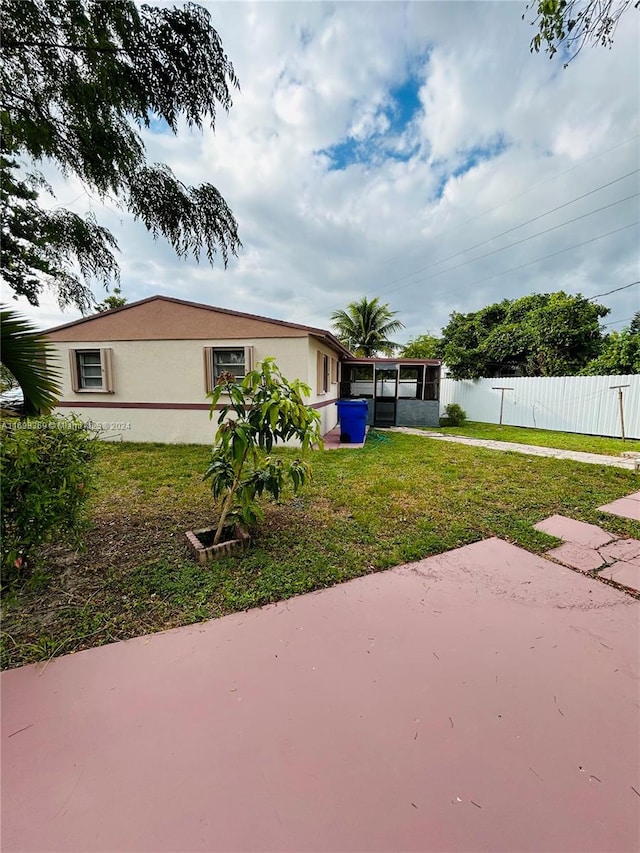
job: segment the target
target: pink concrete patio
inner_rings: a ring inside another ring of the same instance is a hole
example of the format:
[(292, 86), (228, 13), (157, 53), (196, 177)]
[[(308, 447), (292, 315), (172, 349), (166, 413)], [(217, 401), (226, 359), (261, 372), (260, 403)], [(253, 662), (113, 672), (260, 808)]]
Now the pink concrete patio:
[[(607, 579), (621, 585), (636, 593), (640, 593), (640, 540), (630, 538), (623, 539), (595, 525), (582, 522), (560, 515), (554, 515), (534, 525), (536, 529), (563, 540), (563, 544), (548, 551), (546, 555), (569, 567), (585, 573), (598, 572), (597, 577)], [(599, 508), (601, 511), (619, 515), (635, 520), (634, 512), (636, 507), (640, 508), (640, 493), (636, 493)]]
[(346, 851), (636, 851), (640, 845), (639, 603), (623, 592), (494, 538), (422, 561), (257, 610), (96, 649), (2, 674), (2, 850), (23, 851)]
[(632, 494), (617, 500), (609, 504), (601, 506), (598, 509), (604, 512), (635, 520), (640, 522), (640, 492), (636, 492)]
[(365, 434), (365, 441), (358, 443), (341, 442), (341, 428), (338, 426), (328, 432), (323, 437), (324, 450), (351, 449), (359, 449), (365, 446), (366, 436)]

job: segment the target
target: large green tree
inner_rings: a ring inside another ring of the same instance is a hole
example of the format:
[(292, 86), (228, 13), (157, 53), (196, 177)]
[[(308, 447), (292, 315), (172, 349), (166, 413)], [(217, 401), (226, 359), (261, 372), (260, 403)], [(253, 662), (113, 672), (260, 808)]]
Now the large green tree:
[(399, 355), (405, 358), (413, 358), (434, 359), (439, 357), (439, 348), (441, 345), (441, 340), (436, 336), (429, 334), (423, 334), (410, 339), (400, 350)]
[(468, 314), (453, 313), (447, 326), (443, 329), (441, 354), (454, 379), (464, 379), (497, 376), (516, 373), (529, 376), (559, 376), (576, 374), (598, 355), (602, 346), (603, 337), (599, 319), (609, 314), (609, 309), (580, 296), (572, 296), (561, 291), (549, 294), (536, 294), (515, 300), (504, 300)]
[(615, 331), (606, 336), (600, 354), (592, 360), (580, 372), (585, 375), (621, 375), (640, 374), (640, 312), (637, 312), (630, 326), (620, 331)]
[(395, 318), (397, 312), (391, 311), (388, 304), (382, 304), (377, 297), (370, 300), (364, 297), (360, 300), (349, 303), (346, 310), (335, 310), (331, 316), (332, 323), (338, 337), (356, 356), (373, 357), (380, 353), (391, 355), (399, 345), (391, 340), (390, 336), (404, 327), (403, 323)]
[(622, 14), (630, 7), (640, 8), (640, 4), (635, 0), (533, 0), (527, 4), (523, 18), (532, 17), (531, 24), (539, 30), (531, 40), (531, 52), (539, 52), (542, 48), (552, 57), (560, 50), (567, 58), (565, 66), (576, 56), (585, 45), (598, 45), (611, 47), (618, 22)]
[(86, 312), (93, 306), (92, 279), (106, 284), (119, 273), (113, 250), (117, 248), (113, 235), (90, 216), (84, 218), (64, 208), (48, 209), (40, 203), (46, 186), (37, 165), (47, 161), (81, 180), (86, 190), (116, 203), (142, 221), (154, 237), (164, 236), (180, 256), (205, 254), (210, 263), (219, 251), (225, 264), (241, 245), (234, 216), (218, 190), (210, 182), (191, 187), (181, 182), (165, 164), (147, 162), (141, 130), (152, 125), (176, 134), (182, 121), (189, 127), (214, 126), (218, 106), (228, 110), (232, 103), (231, 89), (239, 84), (206, 9), (190, 3), (180, 8), (139, 5), (131, 0), (5, 0), (0, 6), (2, 45), (0, 112), (1, 130), (3, 277), (16, 295), (23, 295), (35, 306), (45, 285), (55, 288), (61, 306), (74, 305)]

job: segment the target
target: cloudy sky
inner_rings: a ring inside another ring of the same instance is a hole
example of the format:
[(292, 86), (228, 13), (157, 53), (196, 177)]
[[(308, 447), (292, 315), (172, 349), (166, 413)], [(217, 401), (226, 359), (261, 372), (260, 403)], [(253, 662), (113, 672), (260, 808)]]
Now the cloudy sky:
[[(185, 183), (214, 182), (234, 212), (244, 249), (226, 268), (177, 259), (162, 240), (154, 242), (142, 226), (112, 204), (104, 208), (75, 181), (55, 180), (57, 202), (83, 214), (90, 210), (114, 233), (120, 246), (121, 288), (130, 301), (161, 294), (328, 328), (331, 312), (364, 295), (387, 301), (407, 327), (397, 339), (440, 330), (453, 310), (468, 312), (500, 299), (558, 290), (595, 296), (640, 280), (638, 226), (640, 218), (639, 15), (632, 7), (620, 21), (612, 50), (586, 47), (570, 65), (528, 52), (534, 29), (521, 19), (525, 2), (341, 2), (207, 3), (241, 85), (229, 114), (219, 113), (215, 134), (183, 131), (176, 137), (157, 131), (144, 136), (149, 159), (167, 162)], [(640, 285), (601, 298), (611, 309), (608, 329), (621, 329), (640, 306)], [(38, 309), (24, 310), (42, 329), (79, 317), (77, 311), (60, 312), (49, 294)]]

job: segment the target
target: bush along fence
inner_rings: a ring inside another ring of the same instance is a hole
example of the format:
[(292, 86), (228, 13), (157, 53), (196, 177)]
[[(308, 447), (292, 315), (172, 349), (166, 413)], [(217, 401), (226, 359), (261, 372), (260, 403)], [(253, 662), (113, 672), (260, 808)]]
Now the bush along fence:
[(614, 437), (620, 437), (622, 428), (621, 411), (624, 422), (624, 430), (627, 438), (640, 439), (640, 375), (619, 376), (511, 377), (471, 380), (442, 379), (440, 391), (441, 414), (449, 404), (456, 403), (464, 409), (469, 420), (490, 423), (503, 423), (509, 425)]

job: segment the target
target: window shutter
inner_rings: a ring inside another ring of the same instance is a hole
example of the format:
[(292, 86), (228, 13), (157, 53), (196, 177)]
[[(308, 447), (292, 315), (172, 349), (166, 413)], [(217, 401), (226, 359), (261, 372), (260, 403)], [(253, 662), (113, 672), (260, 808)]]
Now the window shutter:
[(324, 357), (321, 351), (317, 351), (317, 394), (321, 394), (324, 393)]
[(205, 393), (208, 394), (212, 392), (214, 388), (213, 377), (213, 347), (203, 347), (204, 369)]
[(72, 349), (68, 351), (70, 366), (71, 385), (73, 391), (79, 391), (79, 381), (78, 374), (77, 355), (76, 350)]
[(247, 346), (244, 348), (245, 354), (245, 374), (248, 373), (254, 369), (254, 346)]
[(338, 364), (336, 359), (332, 357), (331, 360), (331, 380), (332, 384), (336, 384), (338, 380), (337, 368), (337, 364)]
[(113, 394), (112, 352), (112, 348), (103, 348), (100, 351), (103, 387), (102, 390)]

